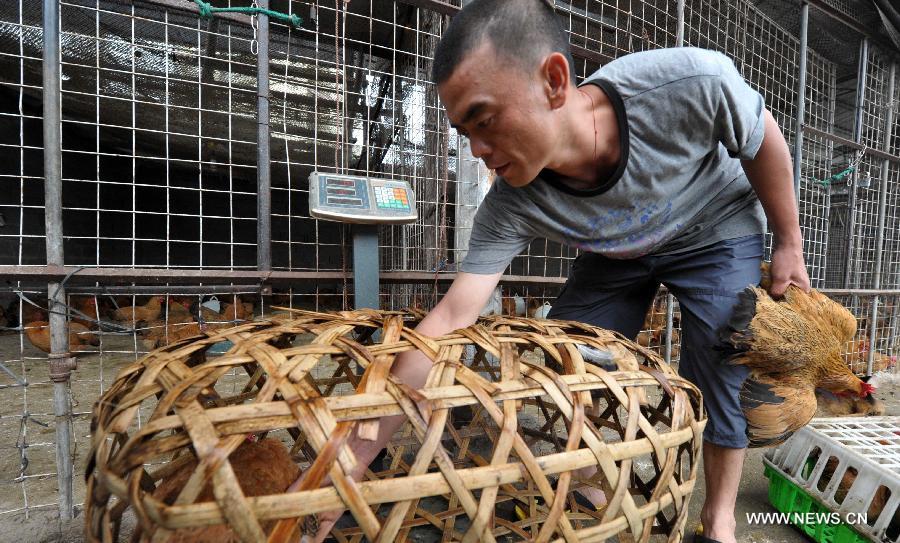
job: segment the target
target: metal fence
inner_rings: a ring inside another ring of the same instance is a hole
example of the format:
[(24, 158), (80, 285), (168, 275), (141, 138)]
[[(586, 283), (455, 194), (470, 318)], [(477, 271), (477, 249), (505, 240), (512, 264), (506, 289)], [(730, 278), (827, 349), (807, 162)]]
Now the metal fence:
[[(491, 179), (448, 123), (429, 77), (433, 50), (459, 3), (434, 0), (272, 1), (272, 8), (302, 18), (300, 26), (236, 13), (203, 19), (192, 2), (177, 0), (17, 0), (0, 3), (0, 275), (7, 279), (2, 295), (6, 333), (0, 336), (0, 445), (0, 519), (56, 508), (67, 519), (85, 498), (80, 476), (88, 441), (90, 407), (122, 366), (173, 337), (190, 324), (170, 319), (179, 305), (197, 307), (214, 294), (220, 303), (249, 303), (254, 317), (269, 314), (273, 305), (340, 310), (353, 306), (349, 226), (310, 217), (307, 178), (314, 170), (408, 180), (417, 193), (418, 222), (379, 228), (382, 308), (432, 307), (465, 253), (473, 214)], [(859, 374), (878, 369), (897, 354), (900, 280), (900, 133), (897, 121), (896, 55), (865, 2), (817, 0), (802, 5), (772, 1), (646, 0), (628, 2), (556, 0), (556, 9), (569, 31), (580, 78), (621, 54), (681, 44), (716, 49), (732, 58), (778, 120), (799, 164), (799, 207), (812, 286), (825, 289), (853, 309), (861, 324), (858, 338), (847, 346), (847, 360)], [(539, 239), (513, 261), (494, 302), (494, 311), (526, 312), (554, 299), (577, 252)], [(65, 308), (72, 307), (99, 320), (111, 320), (116, 307), (144, 304), (161, 295), (163, 314), (151, 321), (93, 330), (71, 378), (61, 359), (54, 359), (54, 380), (48, 371), (48, 357), (28, 335), (47, 333), (54, 353), (66, 352)], [(639, 340), (676, 363), (680, 347), (678, 302), (662, 289)], [(248, 6), (251, 2), (223, 1), (216, 5)]]

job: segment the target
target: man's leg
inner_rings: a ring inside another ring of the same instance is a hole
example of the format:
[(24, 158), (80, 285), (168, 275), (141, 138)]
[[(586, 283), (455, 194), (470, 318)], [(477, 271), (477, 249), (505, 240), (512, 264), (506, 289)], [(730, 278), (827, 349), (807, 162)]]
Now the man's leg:
[(720, 330), (731, 318), (738, 293), (751, 284), (758, 284), (760, 277), (759, 267), (763, 249), (762, 235), (721, 242), (690, 254), (660, 257), (656, 271), (658, 277), (668, 286), (679, 301), (682, 315), (682, 347), (678, 373), (698, 386), (703, 395), (708, 421), (704, 433), (703, 457), (706, 486), (706, 498), (700, 515), (706, 537), (725, 543), (735, 543), (735, 525), (734, 510), (747, 443), (746, 424), (738, 397), (741, 386), (749, 371), (744, 367), (725, 364), (722, 352), (718, 350)]
[[(584, 253), (574, 263), (568, 280), (559, 296), (554, 302), (547, 318), (578, 321), (619, 332), (629, 339), (635, 339), (643, 324), (647, 310), (660, 285), (653, 280), (648, 266), (640, 260), (615, 260), (591, 253)], [(608, 502), (603, 492), (598, 488), (588, 487), (579, 490), (597, 508)], [(576, 477), (583, 480), (593, 477), (598, 468), (589, 466), (575, 472)]]
[(723, 543), (735, 542), (735, 524), (734, 511), (746, 448), (732, 448), (719, 446), (704, 440), (703, 449), (704, 472), (706, 484), (706, 499), (700, 514), (705, 536)]

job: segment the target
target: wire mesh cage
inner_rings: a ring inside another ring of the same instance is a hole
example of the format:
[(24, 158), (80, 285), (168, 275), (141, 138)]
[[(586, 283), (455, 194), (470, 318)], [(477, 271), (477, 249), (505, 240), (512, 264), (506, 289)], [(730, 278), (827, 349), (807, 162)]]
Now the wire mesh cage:
[[(568, 541), (608, 537), (617, 533), (652, 534), (668, 541), (684, 527), (689, 497), (695, 480), (705, 418), (699, 390), (668, 367), (660, 357), (615, 333), (574, 322), (494, 317), (436, 339), (418, 335), (413, 315), (364, 310), (331, 314), (295, 311), (289, 317), (246, 324), (166, 346), (129, 365), (95, 405), (85, 522), (90, 540), (115, 541), (123, 513), (133, 507), (142, 540), (233, 533), (245, 541), (315, 529), (308, 525), (316, 513), (347, 507), (352, 518), (335, 529), (345, 539), (363, 534), (370, 539), (403, 540), (419, 526), (425, 529), (415, 540), (465, 539), (488, 541), (503, 537), (517, 541), (558, 535)], [(381, 466), (371, 466), (360, 484), (345, 477), (355, 469), (355, 457), (348, 448), (347, 436), (371, 426), (376, 434), (379, 416), (405, 414), (411, 422), (392, 440)], [(416, 391), (386, 374), (397, 354), (419, 348), (434, 364), (424, 387)], [(586, 485), (600, 489), (609, 497), (601, 512), (578, 504), (573, 495)], [(211, 357), (208, 349), (228, 339), (232, 345), (223, 356)], [(335, 484), (318, 488), (326, 472)], [(150, 416), (142, 426), (136, 416), (145, 409)]]

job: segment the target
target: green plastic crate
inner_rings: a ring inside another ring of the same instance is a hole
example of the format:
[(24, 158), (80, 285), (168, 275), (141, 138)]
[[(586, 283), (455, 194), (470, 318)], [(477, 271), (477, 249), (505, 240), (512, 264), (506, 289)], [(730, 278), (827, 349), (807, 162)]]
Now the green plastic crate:
[[(785, 513), (819, 513), (825, 515), (832, 512), (766, 462), (764, 474), (770, 481), (768, 496), (771, 504), (779, 511)], [(854, 528), (845, 523), (824, 524), (810, 523), (793, 523), (797, 528), (819, 543), (868, 543), (870, 540), (857, 532)], [(807, 471), (812, 469), (814, 461), (806, 465)]]

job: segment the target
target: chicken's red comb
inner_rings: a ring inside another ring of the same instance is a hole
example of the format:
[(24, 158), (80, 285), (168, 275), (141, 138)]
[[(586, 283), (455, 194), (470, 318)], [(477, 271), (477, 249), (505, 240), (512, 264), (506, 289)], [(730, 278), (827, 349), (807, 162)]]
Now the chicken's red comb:
[(876, 389), (876, 387), (868, 383), (862, 383), (861, 386), (862, 389), (860, 393), (860, 398), (864, 398), (873, 393)]

